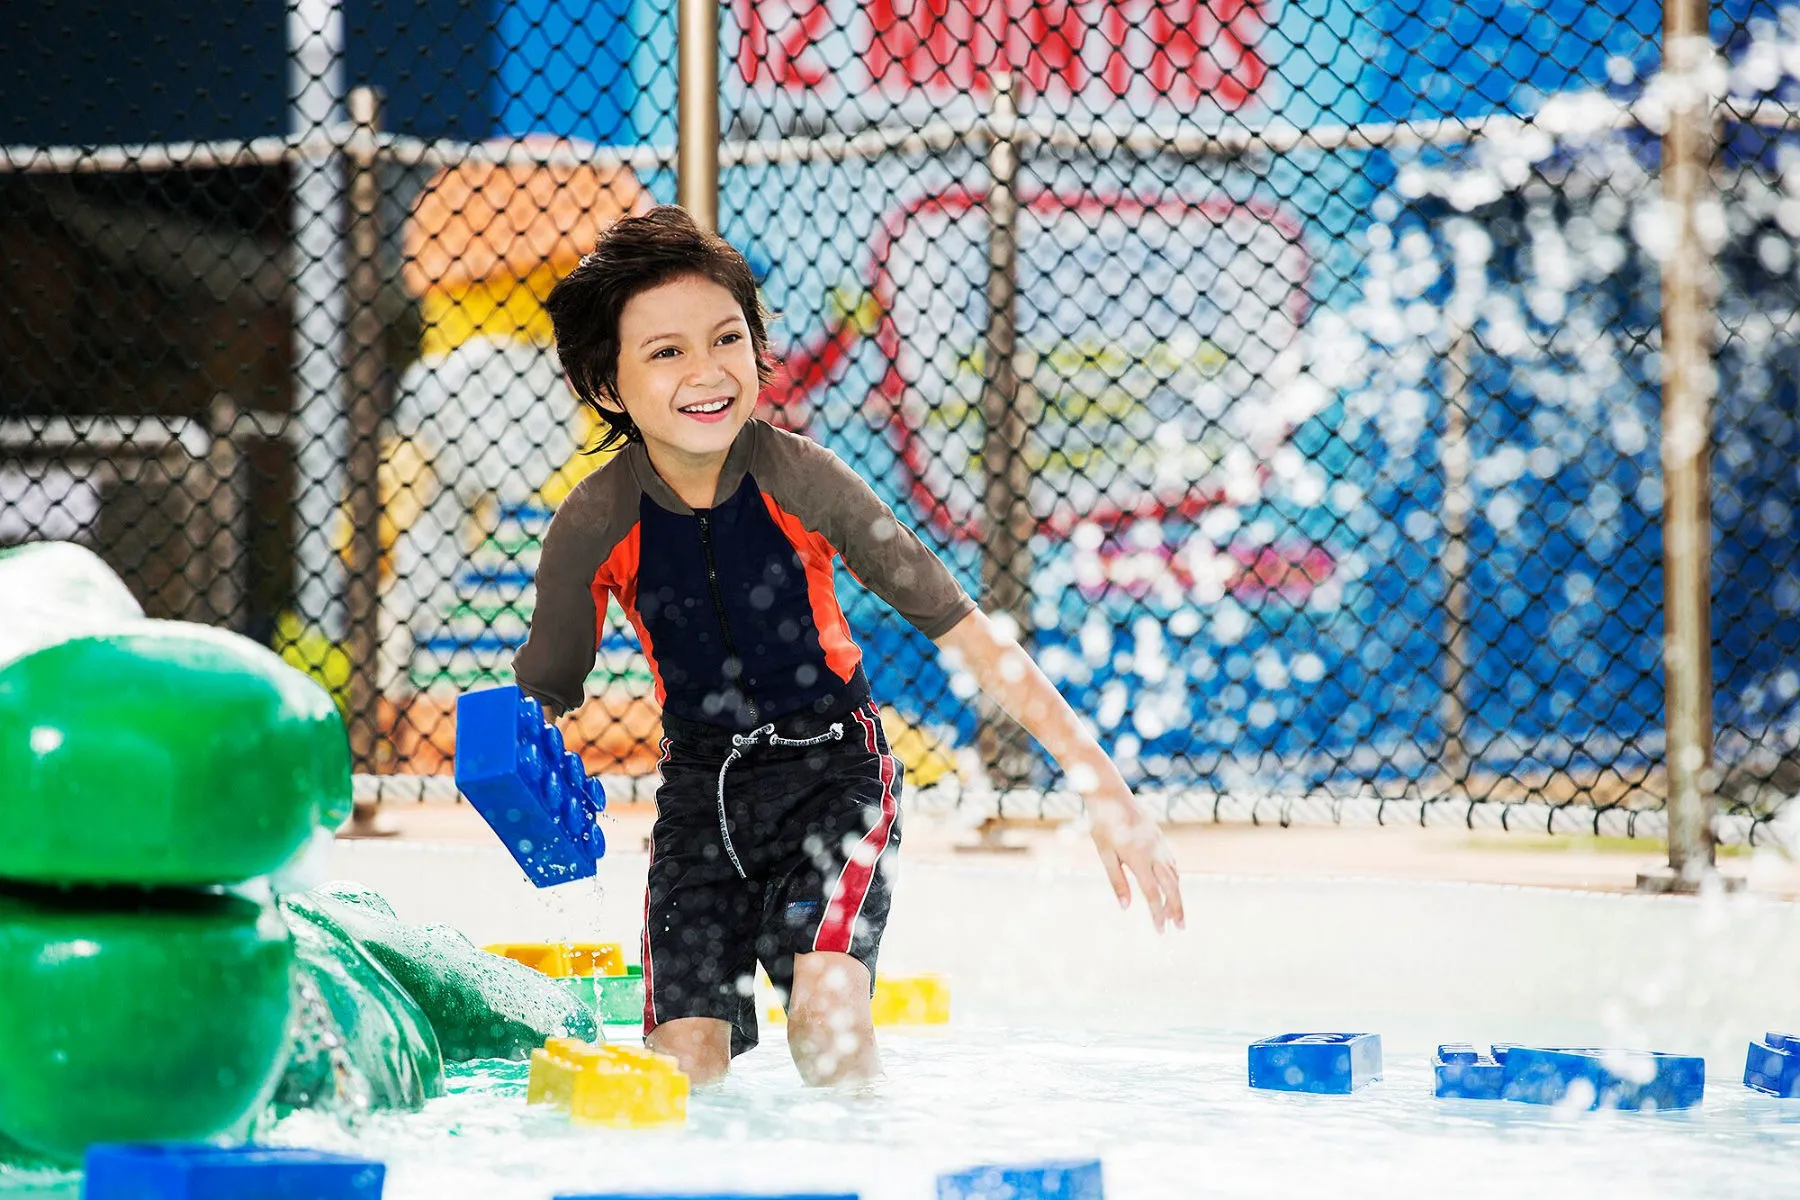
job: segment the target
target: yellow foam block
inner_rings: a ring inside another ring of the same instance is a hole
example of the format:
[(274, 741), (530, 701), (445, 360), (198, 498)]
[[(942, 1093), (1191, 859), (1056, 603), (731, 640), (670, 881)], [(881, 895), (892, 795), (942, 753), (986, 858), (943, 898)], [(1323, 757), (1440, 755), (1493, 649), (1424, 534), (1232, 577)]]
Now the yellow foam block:
[(570, 974), (578, 976), (623, 976), (626, 972), (624, 953), (620, 945), (615, 943), (565, 943), (564, 947), (566, 959), (570, 967)]
[(947, 981), (938, 976), (925, 975), (877, 980), (871, 1007), (875, 1025), (939, 1025), (948, 1023), (950, 1016), (950, 995)]
[(557, 1037), (531, 1055), (526, 1103), (550, 1105), (567, 1111), (575, 1123), (627, 1127), (642, 1127), (686, 1122), (689, 1082), (673, 1058), (637, 1047), (598, 1045)]
[[(950, 1000), (948, 982), (939, 975), (877, 977), (871, 1004), (872, 1023), (877, 1026), (914, 1026), (947, 1024), (950, 1016)], [(766, 1017), (772, 1024), (785, 1023), (785, 1013), (778, 1003), (767, 1008)]]
[(551, 977), (562, 978), (599, 975), (616, 976), (625, 974), (625, 961), (621, 946), (615, 943), (505, 943), (485, 946), (486, 951), (521, 963)]

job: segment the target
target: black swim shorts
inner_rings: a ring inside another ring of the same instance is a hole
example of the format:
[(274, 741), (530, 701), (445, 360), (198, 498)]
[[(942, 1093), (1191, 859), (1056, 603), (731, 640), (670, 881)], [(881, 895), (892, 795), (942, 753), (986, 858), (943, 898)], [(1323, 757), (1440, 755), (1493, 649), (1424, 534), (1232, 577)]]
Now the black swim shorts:
[(822, 950), (853, 955), (873, 973), (890, 906), (892, 876), (901, 839), (900, 801), (904, 770), (890, 751), (875, 704), (865, 702), (832, 715), (793, 717), (742, 734), (665, 716), (662, 774), (652, 841), (644, 930), (645, 1032), (672, 1018), (706, 1017), (731, 1022), (733, 1056), (757, 1045), (753, 984), (759, 961), (784, 998), (792, 986), (794, 955)]

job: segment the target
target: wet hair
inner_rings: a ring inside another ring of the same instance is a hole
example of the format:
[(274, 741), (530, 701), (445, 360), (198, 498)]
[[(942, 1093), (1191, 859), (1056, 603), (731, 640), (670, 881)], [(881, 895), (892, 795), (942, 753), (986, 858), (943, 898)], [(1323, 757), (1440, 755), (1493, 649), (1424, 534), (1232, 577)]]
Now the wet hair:
[(619, 324), (624, 307), (638, 294), (683, 277), (702, 277), (729, 290), (743, 311), (758, 364), (759, 385), (767, 386), (775, 375), (766, 329), (769, 316), (762, 304), (751, 269), (742, 254), (721, 237), (700, 227), (683, 208), (665, 204), (640, 215), (621, 219), (603, 233), (575, 270), (556, 284), (545, 301), (561, 365), (578, 397), (598, 414), (603, 430), (592, 452), (643, 439), (627, 412), (603, 406), (603, 399), (622, 405), (618, 394)]

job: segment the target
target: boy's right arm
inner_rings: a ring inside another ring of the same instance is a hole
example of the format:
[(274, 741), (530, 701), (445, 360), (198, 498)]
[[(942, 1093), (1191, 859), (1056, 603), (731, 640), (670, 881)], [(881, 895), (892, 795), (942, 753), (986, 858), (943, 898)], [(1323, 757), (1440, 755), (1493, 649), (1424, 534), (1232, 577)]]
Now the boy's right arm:
[(512, 660), (513, 675), (520, 689), (540, 702), (553, 718), (581, 706), (585, 699), (585, 681), (595, 662), (598, 615), (595, 594), (598, 573), (618, 538), (609, 533), (604, 491), (584, 480), (559, 508), (544, 538), (536, 574), (536, 594), (528, 639)]

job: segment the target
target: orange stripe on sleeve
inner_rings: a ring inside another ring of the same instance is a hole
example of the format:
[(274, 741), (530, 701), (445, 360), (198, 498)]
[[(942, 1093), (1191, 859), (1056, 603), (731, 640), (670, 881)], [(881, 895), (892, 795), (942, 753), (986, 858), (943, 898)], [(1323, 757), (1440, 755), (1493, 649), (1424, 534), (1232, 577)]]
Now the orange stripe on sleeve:
[(596, 571), (592, 585), (597, 616), (596, 645), (600, 644), (605, 632), (607, 593), (617, 598), (627, 618), (637, 633), (654, 681), (656, 698), (659, 705), (666, 704), (666, 689), (656, 659), (652, 640), (635, 603), (639, 569), (641, 524), (634, 523), (630, 530)]
[(833, 561), (837, 552), (822, 534), (807, 530), (798, 518), (784, 510), (770, 493), (763, 491), (762, 495), (771, 517), (795, 549), (803, 565), (815, 624), (829, 669), (841, 679), (849, 682), (863, 656), (851, 636), (848, 625), (836, 598)]

